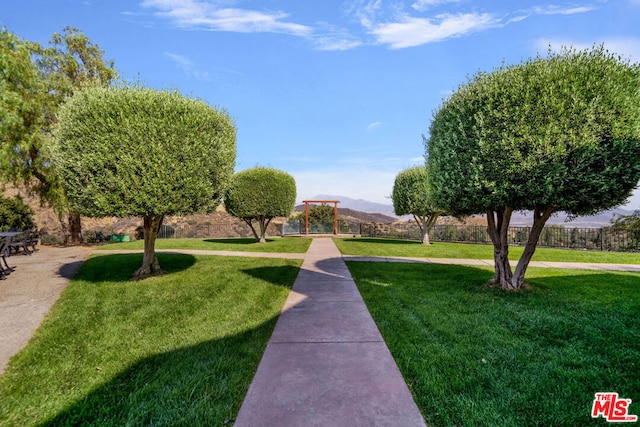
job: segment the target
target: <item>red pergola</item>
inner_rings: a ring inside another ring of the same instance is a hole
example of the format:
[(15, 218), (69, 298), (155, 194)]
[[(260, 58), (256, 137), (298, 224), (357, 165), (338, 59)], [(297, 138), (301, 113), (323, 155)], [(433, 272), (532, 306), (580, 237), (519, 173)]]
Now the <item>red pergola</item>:
[(303, 200), (303, 203), (305, 203), (305, 225), (306, 235), (309, 235), (309, 203), (334, 203), (334, 225), (333, 230), (334, 228), (333, 234), (336, 235), (338, 234), (338, 210), (337, 206), (340, 201), (338, 200)]

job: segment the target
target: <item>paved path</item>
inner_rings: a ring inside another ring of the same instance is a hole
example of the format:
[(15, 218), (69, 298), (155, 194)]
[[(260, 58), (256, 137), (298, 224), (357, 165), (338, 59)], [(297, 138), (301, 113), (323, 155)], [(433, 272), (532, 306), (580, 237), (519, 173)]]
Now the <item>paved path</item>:
[(314, 239), (304, 259), (302, 267), (286, 302), (234, 425), (238, 427), (263, 426), (425, 426), (424, 421), (392, 357), (360, 295), (342, 257), (331, 239)]
[(9, 265), (17, 267), (6, 280), (0, 280), (0, 374), (3, 372), (10, 357), (17, 353), (29, 340), (68, 283), (68, 279), (74, 275), (78, 267), (84, 262), (92, 248), (86, 247), (70, 247), (62, 248), (56, 247), (38, 246), (39, 250), (31, 256), (17, 255), (8, 258)]

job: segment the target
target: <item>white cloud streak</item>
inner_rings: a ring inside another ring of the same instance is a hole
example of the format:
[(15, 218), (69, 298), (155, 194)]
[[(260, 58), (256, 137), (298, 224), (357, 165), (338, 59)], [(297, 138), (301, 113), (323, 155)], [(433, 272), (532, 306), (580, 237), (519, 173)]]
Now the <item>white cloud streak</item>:
[(284, 33), (296, 36), (308, 36), (313, 32), (312, 27), (285, 21), (289, 14), (282, 12), (270, 12), (233, 8), (216, 8), (213, 4), (195, 0), (144, 0), (141, 5), (147, 8), (157, 9), (156, 14), (169, 19), (179, 26), (186, 28), (200, 28), (209, 30), (247, 33), (258, 32)]
[(421, 12), (426, 10), (432, 7), (444, 4), (457, 3), (464, 0), (418, 0), (410, 6), (416, 10)]
[(595, 8), (591, 6), (586, 6), (566, 8), (554, 5), (542, 7), (534, 7), (531, 11), (535, 14), (550, 15), (570, 15), (589, 12), (595, 10)]
[(368, 125), (366, 129), (367, 131), (371, 131), (378, 127), (382, 125), (382, 122), (381, 122), (377, 121), (379, 122), (374, 122)]
[(196, 64), (184, 56), (177, 54), (169, 52), (164, 52), (164, 55), (171, 60), (189, 77), (194, 78), (198, 80), (209, 80), (209, 74), (198, 70)]
[(404, 15), (396, 22), (371, 25), (370, 31), (376, 38), (379, 44), (387, 44), (393, 49), (406, 48), (444, 40), (468, 34), (500, 25), (500, 20), (487, 13), (480, 14), (472, 13), (465, 14), (447, 14), (439, 15), (433, 18), (417, 18)]

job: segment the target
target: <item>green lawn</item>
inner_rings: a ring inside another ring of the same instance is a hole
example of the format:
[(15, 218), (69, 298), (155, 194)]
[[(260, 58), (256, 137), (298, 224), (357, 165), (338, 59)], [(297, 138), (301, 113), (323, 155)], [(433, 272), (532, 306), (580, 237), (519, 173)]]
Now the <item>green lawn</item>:
[[(454, 243), (436, 242), (426, 246), (417, 241), (367, 238), (343, 238), (334, 240), (343, 255), (402, 257), (449, 258), (484, 259), (493, 260), (493, 245)], [(599, 263), (640, 264), (640, 253), (604, 252), (548, 248), (538, 247), (532, 259), (534, 261), (553, 261)], [(520, 246), (511, 246), (509, 250), (509, 258), (516, 261), (522, 254), (524, 248)]]
[(445, 265), (347, 262), (363, 297), (409, 386), (429, 426), (520, 426), (531, 425), (550, 426), (607, 425), (603, 419), (591, 420), (590, 412), (595, 392), (617, 392), (621, 397), (633, 399), (629, 413), (640, 415), (640, 274), (530, 268), (526, 279), (532, 288), (522, 292), (506, 292), (482, 286), (492, 275), (492, 269)]
[[(256, 252), (281, 253), (305, 253), (310, 245), (312, 239), (308, 238), (268, 238), (266, 244), (260, 244), (256, 243), (255, 239), (243, 238), (217, 239), (195, 239), (182, 238), (178, 239), (157, 239), (155, 246), (157, 250), (168, 249), (213, 250)], [(98, 248), (104, 250), (119, 249), (143, 249), (143, 239), (138, 241), (117, 243), (109, 243)]]
[(105, 254), (91, 257), (80, 269), (28, 345), (12, 359), (0, 382), (0, 425), (13, 426), (38, 425), (81, 425), (102, 426), (125, 425), (220, 425), (235, 418), (300, 265), (300, 260), (267, 259), (159, 254), (160, 265), (170, 274), (135, 282), (127, 280), (141, 263), (141, 254)]

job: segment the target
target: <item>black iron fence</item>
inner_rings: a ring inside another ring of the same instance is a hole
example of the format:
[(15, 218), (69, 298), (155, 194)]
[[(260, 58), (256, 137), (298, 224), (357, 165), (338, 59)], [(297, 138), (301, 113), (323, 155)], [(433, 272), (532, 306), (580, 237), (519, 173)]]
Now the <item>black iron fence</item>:
[[(551, 224), (544, 227), (537, 246), (546, 247), (631, 252), (640, 251), (640, 230), (615, 227), (591, 228), (578, 228)], [(175, 226), (163, 225), (157, 238), (210, 238), (253, 237), (251, 229), (244, 223), (202, 224)], [(349, 234), (367, 237), (421, 240), (421, 233), (416, 224), (411, 222), (389, 224), (381, 223), (369, 223), (351, 224), (339, 220), (339, 234)], [(444, 242), (483, 243), (488, 244), (492, 242), (484, 226), (435, 225), (430, 234), (430, 240)], [(271, 223), (268, 230), (268, 236), (305, 235), (305, 221), (291, 220), (282, 223)], [(532, 227), (510, 227), (508, 233), (509, 243), (515, 245), (525, 245)], [(333, 221), (311, 223), (309, 234), (333, 234)], [(87, 241), (97, 241), (89, 237), (99, 234), (97, 230), (84, 232)], [(143, 238), (142, 232), (139, 230), (129, 235), (132, 240)], [(114, 232), (110, 230), (99, 230), (103, 239)]]
[[(592, 228), (571, 228), (553, 224), (545, 227), (542, 232), (537, 246), (546, 247), (597, 250), (606, 251), (640, 251), (640, 230), (614, 227)], [(492, 243), (485, 226), (436, 225), (430, 232), (430, 241), (476, 243)], [(420, 231), (416, 225), (411, 223), (395, 224), (389, 224), (367, 223), (360, 226), (360, 234), (365, 237), (375, 237), (420, 240), (421, 236)], [(532, 227), (509, 227), (508, 237), (510, 245), (526, 245)]]

